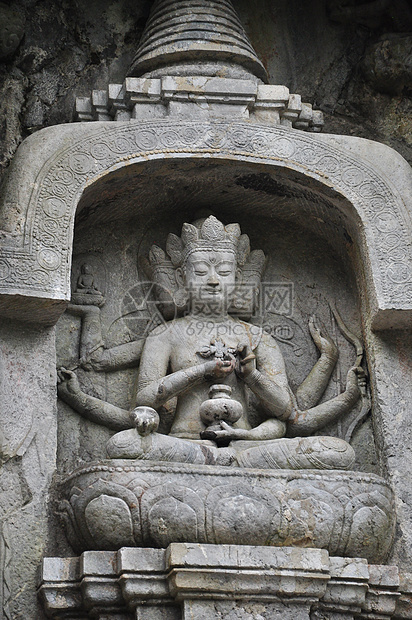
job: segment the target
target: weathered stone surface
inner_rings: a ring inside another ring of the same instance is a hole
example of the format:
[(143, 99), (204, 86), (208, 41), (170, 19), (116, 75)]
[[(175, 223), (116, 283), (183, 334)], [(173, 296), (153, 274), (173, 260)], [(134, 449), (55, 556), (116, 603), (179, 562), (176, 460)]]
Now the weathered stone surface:
[(397, 600), (395, 614), (396, 619), (402, 618), (403, 620), (412, 616), (412, 575), (409, 573), (401, 573), (399, 576), (400, 582), (400, 586), (401, 596)]
[(412, 86), (412, 37), (409, 35), (393, 35), (380, 41), (368, 49), (367, 53), (363, 62), (363, 68), (366, 78), (377, 91), (397, 95), (401, 93), (404, 89), (410, 89)]
[[(383, 441), (393, 441), (397, 439), (394, 433), (393, 425), (388, 423), (387, 436), (385, 433), (385, 437), (381, 437)], [(381, 377), (381, 389), (384, 391), (387, 380), (387, 374)], [(402, 170), (402, 165), (396, 166), (391, 169), (395, 170), (395, 174), (400, 174)], [(405, 482), (401, 477), (395, 479), (400, 488)], [(407, 387), (408, 383), (405, 380), (404, 385), (399, 387), (404, 390), (408, 389)], [(402, 511), (406, 510), (405, 506), (401, 503), (400, 507)], [(396, 368), (394, 365), (390, 371), (391, 372), (395, 372)], [(339, 139), (335, 138), (331, 140), (334, 144)], [(393, 396), (395, 399), (399, 397), (399, 394), (394, 394)], [(404, 341), (404, 346), (407, 346), (407, 340)], [(407, 372), (407, 369), (403, 368), (402, 372)], [(247, 182), (243, 177), (242, 183)], [(407, 449), (407, 446), (405, 446), (401, 449)], [(381, 354), (384, 355), (382, 348), (381, 350)], [(397, 160), (396, 163), (397, 165), (400, 160)], [(399, 178), (394, 175), (394, 179)], [(365, 149), (366, 151), (366, 146), (370, 146), (365, 144)], [(319, 138), (320, 142), (323, 138)], [(371, 155), (369, 151), (369, 158)], [(35, 165), (38, 165), (37, 161)], [(264, 179), (268, 179), (265, 176)], [(382, 152), (380, 151), (374, 151), (377, 152)], [(383, 165), (382, 163), (379, 165)], [(389, 364), (389, 357), (388, 362)], [(381, 340), (382, 343), (382, 337)]]
[[(0, 377), (7, 404), (2, 433), (3, 576), (3, 615), (17, 618), (42, 617), (33, 600), (33, 574), (49, 540), (53, 554), (71, 554), (53, 520), (47, 525), (46, 497), (55, 462), (56, 437), (59, 445), (59, 469), (70, 469), (83, 460), (100, 459), (110, 433), (78, 420), (68, 407), (60, 407), (58, 437), (55, 431), (53, 333), (37, 326), (30, 334), (16, 319), (47, 325), (55, 322), (69, 297), (70, 263), (74, 215), (78, 206), (73, 278), (90, 255), (98, 282), (95, 309), (102, 308), (105, 343), (110, 347), (142, 335), (150, 322), (146, 318), (141, 330), (135, 330), (136, 290), (142, 267), (136, 268), (137, 244), (160, 243), (154, 236), (163, 234), (162, 219), (194, 215), (194, 205), (215, 208), (229, 219), (232, 209), (256, 221), (255, 238), (263, 237), (271, 250), (271, 274), (280, 274), (284, 283), (296, 282), (298, 313), (270, 326), (286, 350), (294, 387), (316, 354), (306, 329), (308, 314), (319, 306), (334, 326), (324, 292), (332, 292), (339, 306), (345, 308), (358, 336), (363, 328), (372, 386), (372, 416), (361, 410), (330, 431), (352, 436), (361, 468), (382, 472), (395, 488), (398, 525), (393, 561), (411, 567), (410, 432), (407, 407), (411, 400), (411, 341), (408, 332), (411, 316), (410, 212), (410, 175), (401, 159), (381, 147), (355, 139), (297, 137), (290, 127), (318, 130), (323, 122), (310, 105), (284, 91), (225, 89), (188, 79), (199, 67), (188, 65), (184, 81), (166, 82), (159, 71), (152, 77), (161, 83), (149, 92), (123, 89), (122, 81), (133, 54), (149, 3), (100, 2), (58, 3), (17, 0), (20, 15), (27, 14), (26, 36), (0, 67), (4, 133), (0, 164), (6, 166), (21, 137), (46, 125), (71, 120), (75, 90), (83, 97), (93, 89), (90, 101), (82, 99), (82, 119), (127, 121), (129, 132), (98, 122), (91, 130), (61, 126), (58, 132), (38, 133), (21, 150), (3, 190), (4, 212), (1, 236), (0, 281), (4, 283), (1, 313), (11, 319), (1, 326), (3, 368)], [(404, 121), (410, 107), (407, 60), (399, 72), (380, 54), (377, 64), (374, 53), (392, 49), (403, 62), (403, 52), (378, 43), (389, 16), (394, 16), (392, 30), (403, 30), (398, 10), (380, 2), (378, 20), (358, 16), (370, 3), (350, 8), (350, 18), (364, 27), (352, 30), (330, 24), (323, 5), (304, 4), (297, 20), (295, 4), (281, 0), (276, 3), (237, 1), (242, 21), (268, 67), (273, 81), (288, 84), (313, 103), (320, 98), (328, 117), (327, 127), (384, 140), (410, 156), (410, 125)], [(356, 615), (408, 617), (408, 585), (400, 596), (393, 569), (371, 568), (367, 595), (362, 561), (330, 567), (329, 597), (311, 613), (336, 618)], [(137, 493), (135, 486), (118, 498), (104, 481), (104, 490), (79, 510), (87, 522), (94, 523), (103, 546), (116, 546), (119, 532), (127, 545), (135, 538), (129, 493)], [(90, 613), (101, 618), (116, 617), (129, 620), (131, 607), (126, 611), (111, 554), (104, 560), (113, 567), (88, 567), (84, 556), (83, 587)], [(128, 407), (133, 398), (134, 368), (112, 374), (80, 369), (81, 386), (119, 407)], [(210, 614), (243, 616), (282, 613), (276, 600), (270, 609), (242, 600), (210, 606)], [(61, 324), (73, 334), (71, 341), (64, 333), (58, 349), (79, 364), (79, 316), (64, 316)], [(353, 356), (352, 345), (344, 344), (342, 360), (324, 401), (342, 391), (342, 369)], [(55, 578), (75, 607), (77, 585), (63, 574)], [(367, 44), (371, 48), (367, 58), (378, 79), (366, 82), (359, 68)], [(376, 502), (359, 518), (360, 530), (378, 519)], [(109, 508), (118, 525), (113, 534), (99, 518)], [(402, 99), (372, 91), (384, 89), (383, 79)], [(181, 498), (173, 497), (159, 514), (163, 519)], [(327, 262), (336, 282), (332, 284), (319, 264)], [(332, 250), (346, 261), (343, 270), (337, 269)], [(49, 591), (50, 606), (60, 605), (59, 596)], [(65, 617), (85, 617), (85, 612), (76, 608)], [(224, 128), (213, 120), (223, 114), (229, 120)], [(147, 607), (144, 612), (148, 618), (164, 613)], [(139, 576), (134, 586), (144, 594), (143, 579)], [(206, 76), (216, 70), (216, 64), (205, 64)], [(239, 81), (245, 76), (242, 69), (229, 76)], [(233, 510), (242, 502), (237, 498), (224, 509)], [(187, 602), (188, 613), (207, 613), (195, 609)], [(172, 603), (167, 612), (179, 615)], [(130, 240), (137, 229), (140, 241)], [(161, 570), (153, 582), (158, 589)], [(256, 508), (256, 496), (247, 508)], [(365, 510), (365, 496), (358, 505)], [(189, 509), (187, 523), (194, 523)], [(147, 225), (152, 232), (143, 238)]]
[[(185, 465), (169, 464), (162, 466), (158, 464), (115, 460), (87, 466), (71, 475), (63, 486), (68, 500), (60, 505), (72, 544), (81, 549), (118, 548), (132, 544), (139, 546), (167, 547), (170, 543), (181, 541), (221, 544), (302, 545), (327, 549), (332, 553), (367, 557), (374, 561), (384, 558), (390, 549), (393, 524), (393, 508), (391, 492), (379, 477), (343, 472), (277, 472), (192, 465), (189, 472)], [(88, 519), (88, 508), (99, 497), (105, 511), (93, 513), (93, 519)]]
[(327, 589), (319, 606), (318, 614), (314, 616), (315, 620), (321, 619), (323, 614), (329, 619), (333, 620), (334, 614), (339, 618), (353, 618), (353, 613), (358, 613), (365, 607), (368, 590), (369, 571), (368, 566), (366, 561), (358, 558), (351, 560), (347, 558), (335, 557), (330, 557), (330, 580), (327, 585)]
[(1, 85), (0, 108), (0, 134), (2, 146), (0, 152), (0, 166), (3, 167), (7, 165), (22, 139), (22, 133), (20, 125), (20, 120), (21, 108), (24, 102), (24, 98), (25, 84), (26, 80), (20, 71), (14, 69), (4, 80)]
[[(331, 21), (323, 5), (308, 3), (300, 7), (298, 20), (294, 7), (284, 0), (278, 0), (276, 5), (267, 7), (264, 0), (256, 0), (252, 11), (246, 0), (236, 0), (235, 7), (259, 56), (263, 59), (270, 75), (270, 82), (291, 85), (309, 101), (318, 103), (326, 113), (328, 132), (360, 135), (367, 138), (380, 140), (395, 148), (410, 161), (410, 100), (405, 92), (402, 102), (384, 95), (377, 95), (363, 85), (363, 77), (356, 69), (364, 53), (365, 43), (371, 41), (371, 32), (366, 28), (349, 28)], [(41, 8), (33, 5), (29, 0), (18, 0), (17, 5), (20, 13), (27, 12), (26, 34), (15, 57), (4, 68), (0, 80), (5, 79), (11, 68), (19, 66), (25, 74), (19, 80), (22, 86), (26, 77), (35, 84), (36, 74), (45, 66), (60, 76), (59, 92), (51, 105), (42, 103), (42, 86), (35, 106), (43, 108), (43, 126), (71, 121), (73, 109), (73, 92), (87, 96), (94, 84), (103, 86), (108, 74), (111, 81), (122, 80), (132, 57), (150, 7), (146, 0), (141, 0), (131, 4), (120, 0), (114, 7), (108, 2), (97, 4), (83, 1), (75, 6), (70, 3), (43, 3)], [(372, 41), (397, 29), (393, 20), (383, 20), (372, 35)], [(13, 136), (3, 143), (8, 163), (17, 145)], [(20, 132), (24, 138), (30, 130), (40, 128), (26, 123), (23, 114)], [(408, 24), (408, 19), (403, 15), (395, 23)], [(30, 88), (23, 87), (23, 97), (29, 98)], [(24, 111), (22, 105), (15, 99), (15, 106)]]
[(0, 58), (8, 57), (15, 52), (24, 34), (25, 20), (25, 15), (20, 11), (3, 3), (0, 3)]
[(267, 74), (261, 62), (256, 55), (230, 0), (224, 0), (218, 3), (205, 0), (201, 3), (191, 0), (182, 5), (174, 0), (158, 0), (154, 5), (129, 72), (130, 76), (138, 76), (166, 66), (169, 72), (172, 65), (198, 64), (198, 72), (202, 64), (210, 62), (223, 65), (220, 72), (231, 74), (231, 65), (238, 65), (267, 82)]
[(378, 565), (369, 567), (369, 589), (366, 596), (365, 609), (367, 613), (385, 616), (392, 617), (395, 613), (397, 602), (401, 594), (399, 591), (400, 580), (398, 571), (396, 567), (380, 566)]
[(30, 611), (34, 617), (42, 618), (42, 610), (36, 606), (35, 589), (37, 569), (45, 552), (48, 533), (48, 491), (56, 464), (55, 357), (54, 330), (36, 327), (2, 319), (0, 326), (0, 380), (1, 396), (0, 405), (1, 451), (0, 517), (1, 523), (0, 572), (2, 583), (1, 605), (6, 618), (22, 618)]
[[(37, 162), (28, 168), (23, 162), (30, 145), (24, 145), (5, 189), (8, 203), (20, 203), (19, 192), (23, 200), (20, 217), (2, 223), (9, 246), (2, 253), (4, 275), (0, 287), (5, 293), (28, 293), (33, 297), (42, 290), (57, 299), (67, 298), (69, 286), (69, 247), (78, 192), (103, 172), (127, 158), (129, 163), (145, 161), (159, 151), (164, 153), (166, 158), (173, 158), (185, 152), (194, 158), (203, 156), (207, 151), (211, 155), (224, 146), (221, 156), (225, 153), (232, 158), (300, 170), (319, 180), (320, 162), (326, 162), (331, 167), (324, 171), (335, 188), (355, 205), (364, 224), (359, 242), (365, 257), (366, 278), (374, 314), (373, 327), (401, 326), (395, 318), (397, 308), (402, 326), (407, 325), (410, 318), (412, 278), (411, 258), (408, 249), (408, 233), (404, 223), (407, 216), (402, 198), (411, 186), (411, 173), (407, 174), (402, 184), (395, 189), (382, 174), (380, 165), (374, 169), (362, 161), (369, 146), (361, 141), (338, 140), (345, 148), (336, 148), (336, 139), (322, 136), (303, 136), (280, 127), (257, 126), (239, 123), (222, 122), (200, 124), (196, 122), (159, 120), (155, 123), (121, 124), (108, 128), (94, 124), (89, 128), (66, 126), (61, 133), (54, 128), (32, 137), (31, 145), (40, 144), (56, 154), (42, 172), (43, 180), (30, 200), (21, 187), (20, 178), (24, 177), (25, 187), (37, 174)], [(32, 238), (32, 245), (24, 244), (22, 254), (16, 255), (17, 247), (21, 247), (23, 240), (18, 233), (18, 221), (29, 214), (33, 219), (32, 236), (38, 226), (45, 233)], [(382, 166), (386, 165), (391, 169), (405, 170), (405, 164), (401, 158), (394, 159), (392, 152), (381, 148)], [(72, 146), (62, 148), (67, 134), (81, 139)], [(15, 272), (17, 260), (22, 271), (23, 259), (25, 270), (21, 272), (17, 286)], [(390, 251), (396, 241), (401, 256), (396, 256)], [(61, 196), (72, 196), (70, 206)], [(61, 166), (68, 167), (61, 178)], [(357, 159), (352, 158), (355, 147)], [(383, 233), (386, 241), (381, 244)]]
[[(50, 617), (58, 618), (62, 602), (66, 599), (68, 614), (74, 592), (83, 593), (83, 609), (89, 606), (90, 613), (100, 613), (99, 618), (159, 620), (189, 620), (200, 619), (221, 620), (230, 618), (246, 620), (272, 620), (277, 617), (293, 620), (352, 620), (356, 618), (411, 618), (404, 607), (398, 607), (394, 616), (393, 603), (402, 601), (409, 591), (406, 580), (401, 577), (400, 587), (396, 567), (367, 565), (365, 560), (339, 557), (329, 558), (327, 552), (313, 549), (222, 546), (186, 544), (171, 544), (167, 550), (147, 549), (122, 549), (116, 553), (88, 552), (89, 575), (94, 574), (95, 584), (100, 586), (92, 608), (86, 601), (80, 583), (82, 558), (60, 559), (45, 558), (39, 593), (46, 603)], [(106, 577), (109, 573), (117, 576), (122, 589), (122, 598), (109, 614), (103, 610), (107, 602)], [(81, 608), (72, 606), (73, 618), (83, 618)], [(128, 611), (119, 611), (125, 605)]]
[[(387, 18), (380, 20), (373, 33), (366, 27), (356, 27), (356, 18), (348, 18), (354, 27), (332, 21), (324, 6), (311, 2), (299, 7), (298, 18), (296, 8), (286, 0), (278, 0), (268, 6), (265, 0), (256, 0), (253, 7), (245, 0), (236, 0), (234, 5), (258, 55), (264, 62), (272, 83), (286, 84), (304, 96), (305, 100), (321, 105), (326, 115), (327, 131), (379, 140), (395, 148), (410, 162), (410, 99), (405, 92), (402, 100), (375, 93), (364, 85), (364, 77), (357, 69), (364, 53), (366, 44), (375, 41), (382, 35), (403, 29), (395, 25), (400, 24), (408, 30), (409, 18), (402, 14), (396, 20)], [(38, 103), (43, 109), (43, 126), (71, 121), (73, 111), (73, 92), (87, 96), (91, 89), (102, 87), (109, 76), (109, 81), (123, 80), (141, 34), (150, 6), (148, 0), (138, 0), (132, 4), (119, 0), (115, 6), (110, 2), (97, 3), (80, 0), (79, 4), (44, 2), (40, 7), (27, 0), (16, 0), (14, 4), (19, 11), (27, 14), (26, 34), (15, 57), (0, 72), (0, 80), (5, 79), (11, 68), (18, 66), (22, 69), (26, 78), (35, 83), (37, 73), (45, 66), (60, 77), (59, 92), (51, 104), (41, 104), (43, 85), (37, 95)], [(40, 127), (25, 124), (24, 107), (15, 100), (22, 112), (20, 133), (25, 137), (31, 131)], [(14, 136), (3, 143), (8, 162), (17, 145)], [(23, 96), (28, 100), (31, 87), (23, 89)], [(398, 15), (399, 5), (405, 2), (394, 5), (394, 13)]]

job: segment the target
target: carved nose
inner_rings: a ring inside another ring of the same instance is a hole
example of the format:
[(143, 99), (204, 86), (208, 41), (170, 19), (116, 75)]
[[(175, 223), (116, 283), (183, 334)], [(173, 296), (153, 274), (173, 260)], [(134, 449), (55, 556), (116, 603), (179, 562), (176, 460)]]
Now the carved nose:
[(219, 280), (215, 277), (217, 276), (211, 276), (208, 280), (208, 285), (213, 287), (215, 288), (219, 286)]

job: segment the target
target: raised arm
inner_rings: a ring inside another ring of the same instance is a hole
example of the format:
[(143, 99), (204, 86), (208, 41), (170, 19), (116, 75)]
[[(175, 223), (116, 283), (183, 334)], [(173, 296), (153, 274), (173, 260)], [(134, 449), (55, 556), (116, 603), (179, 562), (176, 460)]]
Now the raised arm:
[(258, 398), (262, 408), (269, 418), (276, 418), (280, 420), (287, 420), (292, 412), (292, 401), (291, 394), (288, 384), (283, 357), (275, 340), (269, 335), (264, 333), (254, 352), (255, 361), (249, 346), (245, 345), (239, 351), (240, 361), (236, 371), (239, 376)]
[(74, 372), (61, 368), (58, 372), (58, 384), (57, 388), (59, 397), (81, 415), (95, 423), (103, 425), (112, 430), (118, 431), (128, 429), (133, 427), (133, 421), (129, 412), (116, 406), (84, 393), (81, 389), (77, 378)]
[(361, 390), (366, 381), (364, 372), (361, 367), (357, 366), (352, 368), (348, 371), (346, 387), (345, 391), (334, 398), (309, 409), (305, 411), (301, 411), (295, 408), (287, 423), (288, 436), (308, 436), (321, 429), (328, 424), (335, 421), (345, 414), (349, 412), (361, 397)]
[(144, 343), (143, 339), (130, 342), (113, 347), (109, 349), (104, 348), (101, 325), (100, 308), (95, 306), (83, 305), (69, 304), (67, 310), (68, 313), (81, 318), (82, 323), (80, 343), (80, 365), (86, 370), (94, 370), (98, 372), (107, 372), (129, 368), (138, 366), (140, 359)]
[(297, 403), (300, 409), (305, 410), (315, 406), (319, 401), (323, 394), (328, 384), (338, 358), (338, 351), (336, 346), (329, 336), (323, 333), (319, 325), (315, 316), (311, 316), (309, 323), (309, 328), (312, 338), (320, 352), (320, 356), (316, 363), (306, 378), (298, 388), (296, 394)]
[(108, 372), (117, 370), (121, 370), (138, 366), (141, 356), (144, 344), (144, 339), (123, 344), (107, 349), (101, 347), (92, 352), (85, 358), (81, 362), (82, 367), (87, 370), (92, 369), (99, 372)]
[(263, 334), (261, 339), (253, 354), (248, 344), (241, 345), (238, 350), (238, 362), (236, 368), (236, 374), (254, 393), (258, 398), (262, 408), (265, 412), (268, 419), (253, 429), (246, 429), (231, 427), (225, 421), (220, 422), (221, 430), (215, 431), (217, 437), (227, 437), (234, 440), (263, 441), (284, 437), (286, 432), (286, 421), (293, 410), (292, 396), (288, 385), (283, 358), (276, 341), (267, 334)]

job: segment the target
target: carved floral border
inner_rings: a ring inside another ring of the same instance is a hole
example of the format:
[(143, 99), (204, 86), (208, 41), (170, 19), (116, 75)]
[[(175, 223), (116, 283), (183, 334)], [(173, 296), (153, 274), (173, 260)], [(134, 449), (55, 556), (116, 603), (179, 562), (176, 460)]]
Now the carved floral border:
[(46, 162), (36, 180), (37, 189), (31, 197), (26, 225), (24, 249), (17, 252), (3, 250), (0, 254), (0, 294), (9, 292), (61, 299), (70, 294), (70, 268), (74, 215), (83, 190), (109, 170), (152, 158), (172, 158), (176, 156), (213, 157), (288, 167), (316, 179), (345, 196), (355, 207), (363, 224), (378, 297), (385, 307), (402, 308), (412, 304), (412, 263), (408, 249), (408, 230), (403, 213), (405, 207), (387, 180), (370, 165), (340, 148), (318, 141), (315, 137), (278, 126), (271, 127), (243, 122), (217, 121), (211, 122), (165, 120), (119, 123), (101, 128), (96, 126), (96, 132), (83, 137), (57, 153)]

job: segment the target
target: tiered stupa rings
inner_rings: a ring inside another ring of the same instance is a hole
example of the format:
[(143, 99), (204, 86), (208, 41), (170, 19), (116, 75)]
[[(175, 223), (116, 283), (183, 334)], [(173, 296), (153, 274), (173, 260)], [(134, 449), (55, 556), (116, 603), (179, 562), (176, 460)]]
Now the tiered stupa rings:
[(268, 82), (266, 70), (256, 54), (247, 36), (230, 0), (156, 0), (128, 75), (138, 77), (163, 67), (173, 65), (223, 62), (232, 65), (238, 65), (263, 81)]
[(317, 132), (321, 131), (324, 115), (312, 108), (312, 104), (302, 102), (300, 95), (291, 93), (284, 85), (270, 85), (266, 70), (253, 48), (230, 0), (155, 0), (131, 66), (123, 83), (109, 84), (106, 89), (93, 90), (90, 97), (76, 97), (77, 119), (83, 121), (118, 121), (158, 119), (170, 117), (251, 119), (251, 121)]

